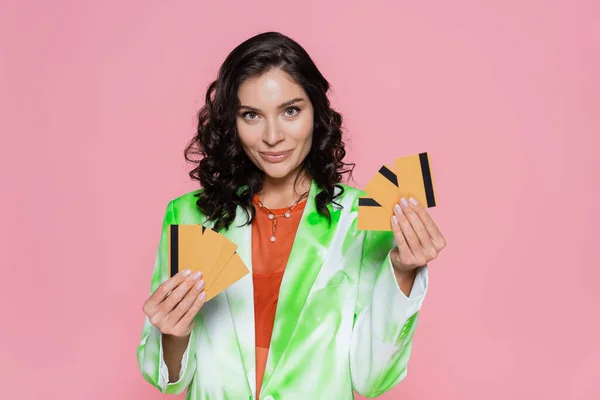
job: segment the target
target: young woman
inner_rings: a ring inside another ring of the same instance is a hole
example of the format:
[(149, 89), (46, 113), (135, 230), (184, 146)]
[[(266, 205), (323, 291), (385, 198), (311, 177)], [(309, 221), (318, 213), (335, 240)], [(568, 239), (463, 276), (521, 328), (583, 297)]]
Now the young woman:
[[(406, 376), (416, 322), (428, 285), (427, 265), (445, 245), (444, 238), (425, 209), (413, 199), (401, 199), (390, 222), (394, 231), (357, 231), (357, 202), (363, 192), (340, 182), (352, 167), (342, 161), (345, 155), (341, 129), (342, 116), (331, 108), (327, 95), (329, 85), (304, 49), (291, 39), (278, 33), (263, 33), (244, 42), (232, 51), (220, 69), (217, 80), (210, 85), (199, 119), (197, 134), (186, 150), (186, 159), (198, 164), (190, 174), (203, 188), (172, 200), (167, 206), (149, 297), (143, 307), (146, 317), (137, 357), (144, 378), (164, 393), (180, 393), (187, 389), (187, 399), (353, 399), (353, 391), (368, 397), (376, 397), (393, 387)], [(169, 224), (201, 224), (214, 228), (238, 245), (238, 253), (251, 272), (205, 304), (203, 276), (184, 271), (168, 279), (168, 228)]]

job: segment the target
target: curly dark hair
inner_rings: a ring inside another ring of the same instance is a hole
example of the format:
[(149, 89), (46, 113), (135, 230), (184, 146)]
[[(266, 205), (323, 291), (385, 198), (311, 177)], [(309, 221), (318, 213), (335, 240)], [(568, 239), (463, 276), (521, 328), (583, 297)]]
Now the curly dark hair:
[[(330, 85), (320, 72), (306, 51), (297, 42), (278, 32), (267, 32), (255, 36), (243, 42), (230, 53), (219, 70), (217, 79), (209, 85), (205, 98), (205, 104), (198, 113), (197, 132), (185, 149), (185, 159), (197, 166), (189, 174), (193, 180), (198, 180), (203, 190), (198, 193), (197, 206), (210, 221), (215, 221), (214, 229), (228, 228), (235, 218), (236, 207), (240, 206), (248, 213), (248, 224), (255, 218), (255, 210), (251, 203), (254, 195), (262, 189), (264, 172), (257, 168), (244, 152), (237, 132), (236, 117), (240, 104), (237, 90), (245, 80), (265, 73), (274, 68), (280, 68), (292, 77), (306, 92), (314, 108), (314, 122), (312, 146), (301, 167), (315, 182), (321, 190), (315, 199), (317, 211), (332, 221), (327, 206), (343, 193), (343, 187), (339, 185), (344, 174), (352, 174), (354, 164), (342, 162), (346, 154), (342, 133), (342, 115), (332, 109), (327, 95)], [(335, 186), (340, 189), (336, 195)]]

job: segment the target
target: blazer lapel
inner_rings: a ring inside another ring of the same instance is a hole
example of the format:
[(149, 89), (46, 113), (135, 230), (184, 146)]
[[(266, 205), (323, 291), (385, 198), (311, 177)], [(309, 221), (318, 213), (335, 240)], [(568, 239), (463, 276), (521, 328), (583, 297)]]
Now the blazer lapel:
[(239, 348), (241, 359), (243, 363), (250, 390), (255, 393), (256, 380), (255, 363), (255, 338), (253, 282), (252, 275), (252, 248), (251, 225), (246, 225), (246, 212), (238, 206), (235, 220), (228, 230), (223, 230), (219, 232), (236, 244), (238, 254), (248, 269), (249, 273), (224, 291), (232, 318)]
[[(267, 387), (270, 379), (285, 353), (309, 294), (325, 260), (331, 240), (335, 232), (331, 227), (327, 218), (318, 213), (315, 202), (315, 197), (321, 191), (313, 180), (301, 220), (294, 240), (281, 285), (265, 373), (263, 380), (263, 389)], [(340, 214), (330, 203), (328, 207), (332, 218), (332, 227), (336, 224)]]

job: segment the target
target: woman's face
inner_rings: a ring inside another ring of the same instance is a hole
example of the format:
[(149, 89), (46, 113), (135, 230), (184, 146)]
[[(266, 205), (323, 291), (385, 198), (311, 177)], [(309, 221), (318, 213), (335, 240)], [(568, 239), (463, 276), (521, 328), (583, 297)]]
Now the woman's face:
[(301, 86), (294, 82), (289, 75), (277, 67), (260, 76), (248, 79), (242, 83), (238, 91), (238, 95), (241, 106), (237, 114), (236, 123), (240, 139), (245, 152), (252, 162), (270, 178), (279, 179), (289, 177), (301, 168), (303, 162), (311, 148), (313, 131), (314, 113), (312, 105), (307, 95)]

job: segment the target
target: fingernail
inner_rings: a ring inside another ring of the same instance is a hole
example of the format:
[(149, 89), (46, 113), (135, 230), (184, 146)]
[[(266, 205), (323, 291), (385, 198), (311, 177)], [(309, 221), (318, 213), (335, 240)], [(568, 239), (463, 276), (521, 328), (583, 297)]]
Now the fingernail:
[(190, 275), (191, 274), (191, 270), (187, 269), (188, 270), (184, 270), (182, 273), (183, 276), (186, 277)]
[(416, 206), (418, 205), (418, 201), (414, 198), (412, 197), (411, 196), (409, 200), (412, 205)]
[(204, 301), (206, 297), (206, 292), (202, 292), (199, 296), (199, 298), (198, 296), (199, 300)]
[(205, 281), (201, 280), (196, 284), (196, 286), (198, 290), (202, 290), (204, 286), (204, 282)]
[(398, 220), (396, 216), (394, 214), (392, 217), (392, 221), (394, 225), (398, 225)]
[(399, 215), (402, 215), (402, 210), (401, 208), (397, 203), (394, 207), (395, 212)]
[(193, 279), (199, 279), (202, 275), (203, 274), (199, 271), (195, 273), (193, 277)]
[(408, 203), (406, 199), (405, 198), (401, 198), (401, 202), (403, 206), (407, 207), (408, 205)]

